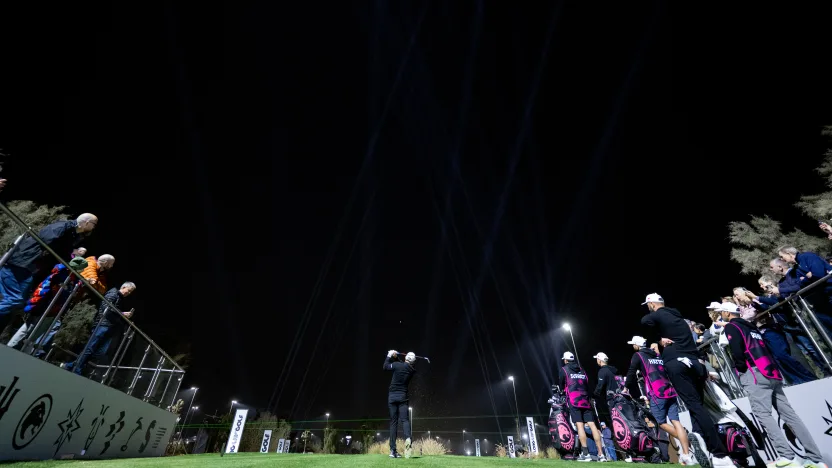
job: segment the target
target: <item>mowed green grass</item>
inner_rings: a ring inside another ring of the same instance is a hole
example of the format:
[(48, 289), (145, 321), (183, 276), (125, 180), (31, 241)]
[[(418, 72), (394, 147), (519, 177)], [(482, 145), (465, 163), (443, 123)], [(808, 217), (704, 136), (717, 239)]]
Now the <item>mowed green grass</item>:
[[(170, 457), (90, 461), (54, 461), (8, 463), (2, 464), (2, 468), (78, 468), (82, 467), (97, 468), (262, 468), (270, 467), (293, 468), (319, 468), (408, 467), (485, 467), (534, 466), (547, 467), (576, 468), (578, 463), (558, 460), (540, 459), (534, 460), (487, 457), (435, 456), (406, 459), (392, 459), (383, 455), (351, 455), (273, 454), (243, 453), (221, 457), (217, 454), (210, 454)], [(604, 467), (631, 465), (622, 462), (604, 463)]]

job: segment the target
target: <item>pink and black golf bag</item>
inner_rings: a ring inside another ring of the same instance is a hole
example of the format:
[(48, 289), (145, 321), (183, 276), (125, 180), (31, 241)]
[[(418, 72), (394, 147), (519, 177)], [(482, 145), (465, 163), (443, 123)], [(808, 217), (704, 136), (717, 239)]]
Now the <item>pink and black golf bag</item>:
[(547, 401), (550, 405), (549, 419), (548, 424), (550, 437), (554, 447), (559, 453), (562, 459), (569, 460), (575, 460), (580, 452), (580, 444), (578, 436), (573, 427), (570, 417), (566, 394), (556, 385), (552, 386), (553, 396)]

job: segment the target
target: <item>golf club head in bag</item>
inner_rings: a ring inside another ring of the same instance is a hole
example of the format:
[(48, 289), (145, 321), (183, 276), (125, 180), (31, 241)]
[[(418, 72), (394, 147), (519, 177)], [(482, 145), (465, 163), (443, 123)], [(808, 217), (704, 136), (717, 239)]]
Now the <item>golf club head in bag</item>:
[(576, 459), (580, 451), (580, 445), (577, 433), (574, 430), (570, 420), (570, 414), (565, 393), (556, 385), (552, 385), (553, 396), (548, 400), (550, 407), (548, 423), (549, 434), (554, 447), (563, 459), (568, 460), (572, 460)]
[[(660, 463), (661, 461), (658, 445), (658, 424), (653, 416), (643, 406), (639, 404), (627, 393), (617, 392), (610, 402), (610, 408), (613, 437), (617, 446), (636, 462)], [(652, 427), (648, 422), (652, 423)]]

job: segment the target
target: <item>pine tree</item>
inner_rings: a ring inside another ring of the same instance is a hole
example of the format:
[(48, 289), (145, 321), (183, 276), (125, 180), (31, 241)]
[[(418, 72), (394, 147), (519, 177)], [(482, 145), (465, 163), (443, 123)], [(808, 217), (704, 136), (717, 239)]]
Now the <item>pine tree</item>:
[[(777, 250), (783, 246), (795, 246), (799, 251), (814, 252), (827, 257), (832, 251), (832, 244), (820, 230), (810, 233), (806, 233), (798, 229), (788, 232), (783, 231), (781, 223), (767, 216), (752, 216), (749, 222), (736, 221), (729, 223), (729, 239), (732, 246), (731, 259), (739, 263), (743, 274), (762, 274), (769, 273), (768, 265), (770, 260), (777, 257)], [(820, 194), (803, 196), (795, 205), (805, 214), (815, 219), (829, 220), (832, 216), (832, 190)], [(832, 148), (825, 153), (824, 162), (815, 170), (827, 180), (827, 185), (832, 189)], [(832, 126), (828, 126), (823, 129), (822, 135), (832, 137)]]
[(93, 320), (97, 310), (95, 306), (87, 300), (85, 300), (74, 305), (64, 316), (60, 330), (55, 336), (54, 341), (55, 345), (63, 349), (71, 351), (75, 348), (84, 344), (89, 337), (93, 324)]

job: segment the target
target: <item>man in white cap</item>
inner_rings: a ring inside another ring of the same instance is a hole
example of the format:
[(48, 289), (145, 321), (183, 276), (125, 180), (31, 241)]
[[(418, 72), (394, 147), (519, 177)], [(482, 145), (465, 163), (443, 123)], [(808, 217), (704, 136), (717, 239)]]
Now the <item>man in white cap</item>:
[(648, 329), (648, 336), (660, 338), (660, 343), (664, 346), (663, 361), (665, 369), (675, 391), (689, 410), (694, 431), (690, 435), (690, 443), (704, 456), (697, 456), (697, 461), (707, 468), (711, 464), (716, 468), (734, 468), (733, 462), (727, 455), (727, 450), (715, 428), (714, 421), (703, 405), (703, 396), (708, 374), (688, 325), (678, 310), (666, 307), (663, 299), (658, 293), (648, 294), (642, 305), (647, 305), (649, 313), (642, 318), (641, 323)]
[[(640, 336), (634, 336), (627, 344), (631, 345), (635, 352), (632, 357), (625, 381), (629, 393), (634, 396), (640, 395), (642, 400), (649, 404), (651, 412), (659, 424), (661, 429), (678, 440), (681, 450), (679, 456), (680, 464), (688, 466), (699, 464), (694, 455), (690, 452), (688, 435), (680, 421), (677, 395), (673, 388), (664, 366), (664, 362), (658, 352), (646, 346), (646, 339)], [(640, 387), (638, 372), (644, 378), (645, 390)]]
[(596, 360), (596, 362), (599, 367), (598, 380), (594, 394), (595, 398), (604, 401), (608, 401), (607, 392), (610, 391), (614, 391), (618, 388), (618, 384), (616, 380), (617, 368), (608, 364), (609, 358), (605, 353), (600, 352), (593, 356)]
[[(564, 366), (560, 368), (559, 377), (560, 386), (566, 391), (572, 421), (576, 426), (582, 449), (581, 455), (576, 460), (580, 462), (587, 462), (592, 461), (588, 448), (584, 425), (587, 424), (590, 428), (597, 447), (603, 447), (600, 432), (596, 426), (591, 404), (589, 387), (587, 375), (575, 361), (574, 355), (570, 352), (564, 352), (563, 357)], [(598, 461), (607, 461), (605, 456), (599, 451)]]
[[(768, 466), (779, 468), (794, 466), (801, 466), (807, 468), (828, 468), (822, 461), (822, 455), (810, 432), (801, 419), (792, 408), (783, 390), (783, 379), (774, 357), (765, 345), (763, 334), (755, 325), (740, 317), (740, 311), (736, 305), (731, 303), (723, 303), (720, 310), (723, 319), (728, 321), (724, 331), (729, 343), (728, 348), (733, 357), (735, 369), (739, 376), (740, 381), (748, 395), (752, 412), (767, 431), (780, 458)], [(779, 416), (790, 428), (804, 449), (807, 459), (802, 459), (792, 448), (772, 415), (772, 406), (776, 409)]]

